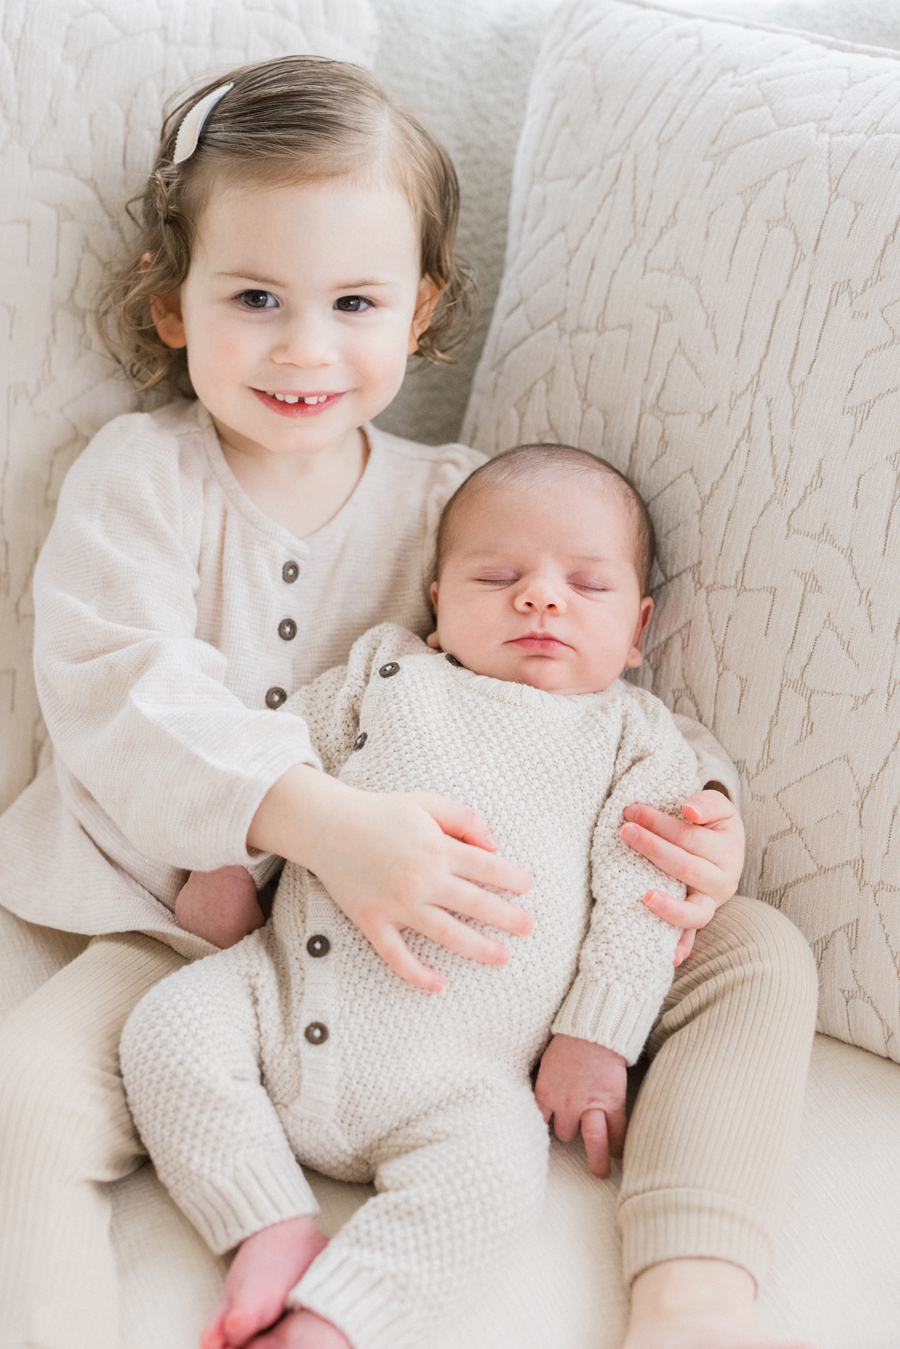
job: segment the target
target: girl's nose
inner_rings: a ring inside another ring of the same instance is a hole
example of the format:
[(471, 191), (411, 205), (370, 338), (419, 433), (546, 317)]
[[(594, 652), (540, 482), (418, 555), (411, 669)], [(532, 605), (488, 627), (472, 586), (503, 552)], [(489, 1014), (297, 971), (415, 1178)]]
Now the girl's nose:
[(319, 320), (313, 315), (285, 318), (276, 335), (269, 355), (275, 364), (295, 366), (303, 369), (312, 369), (333, 364), (337, 358), (328, 324)]

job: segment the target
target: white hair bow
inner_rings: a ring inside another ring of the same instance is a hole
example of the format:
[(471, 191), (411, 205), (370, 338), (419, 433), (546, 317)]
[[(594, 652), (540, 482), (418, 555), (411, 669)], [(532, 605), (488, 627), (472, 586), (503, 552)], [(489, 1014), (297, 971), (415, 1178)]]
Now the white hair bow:
[(233, 86), (233, 81), (219, 86), (196, 103), (184, 116), (177, 133), (172, 163), (178, 164), (189, 158), (195, 151), (203, 126), (210, 112), (215, 105)]

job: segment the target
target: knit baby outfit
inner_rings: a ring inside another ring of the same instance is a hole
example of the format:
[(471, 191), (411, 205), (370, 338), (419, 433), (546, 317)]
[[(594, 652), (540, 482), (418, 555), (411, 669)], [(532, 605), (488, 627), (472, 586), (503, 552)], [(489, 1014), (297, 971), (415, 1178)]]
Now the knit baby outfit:
[(482, 813), (505, 856), (531, 871), (536, 884), (520, 902), (534, 915), (533, 935), (508, 939), (510, 961), (501, 969), (478, 964), (409, 933), (412, 951), (448, 979), (439, 995), (412, 988), (393, 973), (307, 870), (286, 865), (269, 925), (230, 950), (185, 968), (152, 989), (128, 1021), (121, 1047), (123, 1074), (135, 1119), (164, 1183), (215, 1251), (225, 1251), (259, 1229), (318, 1208), (296, 1160), (339, 1179), (376, 1182), (379, 1193), (350, 1220), (303, 1276), (290, 1298), (338, 1325), (358, 1349), (410, 1349), (466, 1295), (489, 1261), (538, 1210), (549, 1139), (528, 1080), (552, 1030), (605, 1045), (635, 1061), (671, 981), (677, 931), (650, 914), (640, 899), (652, 886), (680, 889), (617, 838), (623, 806), (638, 799), (674, 813), (697, 785), (696, 758), (660, 701), (619, 680), (603, 693), (569, 697), (474, 674), (396, 625), (385, 624), (355, 642), (348, 665), (330, 671), (292, 697), (283, 712), (303, 716), (326, 771), (367, 791), (437, 791)]

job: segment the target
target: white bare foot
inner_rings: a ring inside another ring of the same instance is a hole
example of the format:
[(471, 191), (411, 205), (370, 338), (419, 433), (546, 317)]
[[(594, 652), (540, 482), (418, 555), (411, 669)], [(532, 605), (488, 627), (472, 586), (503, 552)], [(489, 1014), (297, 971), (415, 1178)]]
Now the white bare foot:
[(353, 1349), (351, 1342), (334, 1325), (308, 1310), (300, 1310), (288, 1313), (273, 1329), (254, 1339), (249, 1349)]
[(314, 1259), (328, 1244), (311, 1217), (301, 1217), (274, 1224), (254, 1234), (242, 1243), (229, 1269), (220, 1303), (201, 1334), (201, 1349), (241, 1349), (279, 1320), (286, 1308), (287, 1297)]
[(811, 1345), (777, 1339), (757, 1327), (754, 1314), (755, 1287), (753, 1279), (742, 1267), (717, 1259), (687, 1259), (663, 1262), (642, 1272), (633, 1284), (631, 1313), (623, 1349), (814, 1349)]
[(255, 883), (246, 868), (237, 865), (223, 867), (211, 872), (192, 872), (176, 899), (175, 916), (180, 926), (185, 930), (199, 936), (221, 948), (233, 946), (244, 937), (264, 924), (265, 918), (258, 902)]

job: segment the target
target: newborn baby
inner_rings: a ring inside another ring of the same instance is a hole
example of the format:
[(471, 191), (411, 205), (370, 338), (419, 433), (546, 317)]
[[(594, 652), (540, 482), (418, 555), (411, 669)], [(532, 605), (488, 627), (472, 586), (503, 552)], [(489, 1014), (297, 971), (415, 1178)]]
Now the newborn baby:
[[(427, 644), (395, 624), (376, 627), (355, 642), (348, 662), (297, 692), (278, 714), (305, 717), (325, 771), (368, 791), (439, 792), (481, 812), (506, 856), (531, 872), (535, 885), (524, 899), (534, 930), (513, 940), (503, 967), (480, 965), (413, 933), (408, 943), (444, 980), (439, 993), (414, 988), (392, 972), (308, 870), (286, 864), (269, 924), (228, 950), (186, 967), (154, 988), (133, 1013), (122, 1039), (122, 1067), (134, 1118), (164, 1184), (216, 1253), (240, 1246), (219, 1307), (203, 1336), (206, 1349), (274, 1344), (343, 1349), (413, 1349), (471, 1290), (542, 1204), (549, 1134), (529, 1078), (552, 1036), (574, 1081), (583, 1062), (618, 1069), (637, 1060), (670, 983), (678, 933), (641, 902), (648, 889), (673, 883), (618, 839), (622, 808), (637, 799), (675, 814), (697, 786), (697, 761), (661, 702), (618, 677), (637, 664), (653, 604), (647, 593), (654, 535), (644, 504), (624, 477), (586, 452), (562, 447), (523, 447), (487, 463), (459, 488), (441, 517), (433, 598), (438, 628)], [(328, 1243), (314, 1225), (317, 1204), (298, 1163), (347, 1181), (374, 1181), (377, 1191)]]

